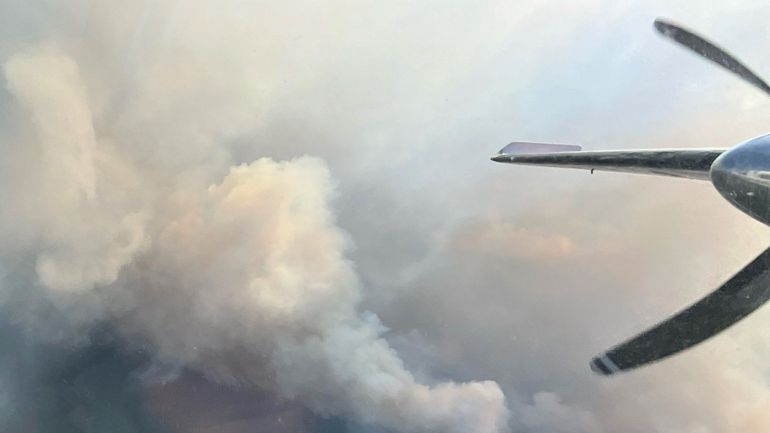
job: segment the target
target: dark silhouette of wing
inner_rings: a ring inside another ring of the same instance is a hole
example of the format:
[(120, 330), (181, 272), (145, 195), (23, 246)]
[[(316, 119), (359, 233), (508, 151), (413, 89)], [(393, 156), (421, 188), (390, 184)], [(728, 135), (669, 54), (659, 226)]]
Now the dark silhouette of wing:
[(727, 149), (688, 149), (581, 151), (579, 146), (521, 142), (514, 142), (505, 147), (490, 159), (498, 162), (507, 163), (584, 169), (589, 170), (608, 171), (670, 176), (702, 180), (709, 180), (709, 172), (712, 162)]

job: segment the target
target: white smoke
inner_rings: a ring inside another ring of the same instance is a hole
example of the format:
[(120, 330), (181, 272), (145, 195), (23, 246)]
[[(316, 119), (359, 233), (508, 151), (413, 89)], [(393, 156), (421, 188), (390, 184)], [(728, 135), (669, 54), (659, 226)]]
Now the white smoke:
[[(108, 65), (77, 57), (78, 46), (39, 41), (14, 53), (4, 63), (6, 84), (21, 120), (17, 135), (2, 148), (16, 167), (4, 175), (3, 194), (15, 205), (2, 210), (2, 234), (17, 253), (33, 256), (36, 281), (71, 322), (82, 328), (101, 320), (111, 321), (131, 342), (151, 343), (161, 361), (191, 367), (218, 381), (243, 386), (268, 387), (284, 397), (300, 401), (321, 415), (345, 415), (362, 422), (404, 432), (494, 433), (506, 430), (507, 411), (503, 394), (495, 382), (419, 384), (382, 336), (385, 328), (372, 313), (360, 313), (361, 288), (353, 265), (345, 256), (352, 242), (336, 224), (332, 207), (335, 184), (323, 160), (307, 156), (281, 162), (265, 159), (227, 168), (226, 142), (248, 131), (258, 121), (262, 92), (242, 93), (243, 70), (201, 66), (186, 56), (121, 63), (121, 68), (137, 67), (128, 81)], [(39, 320), (34, 307), (27, 305), (29, 323)]]
[(3, 229), (14, 231), (23, 226), (34, 235), (42, 248), (37, 256), (37, 273), (43, 285), (54, 290), (86, 290), (96, 284), (108, 284), (114, 281), (119, 271), (145, 245), (144, 224), (146, 216), (141, 203), (128, 200), (135, 180), (130, 177), (120, 159), (105, 147), (98, 145), (92, 122), (92, 114), (77, 63), (54, 46), (42, 46), (14, 55), (4, 65), (7, 87), (27, 115), (30, 129), (27, 139), (14, 142), (7, 153), (18, 156), (14, 162), (17, 173), (7, 186), (13, 201), (16, 221), (7, 221)]
[(197, 196), (180, 197), (154, 241), (154, 247), (135, 264), (119, 287), (135, 293), (135, 306), (126, 325), (131, 331), (152, 338), (164, 360), (195, 366), (219, 380), (235, 384), (272, 385), (284, 395), (304, 402), (321, 414), (349, 414), (364, 422), (382, 425), (401, 431), (499, 432), (504, 426), (506, 413), (503, 395), (493, 382), (428, 386), (418, 384), (380, 334), (383, 328), (371, 314), (359, 316), (355, 309), (360, 297), (357, 278), (344, 253), (348, 240), (335, 224), (328, 204), (334, 187), (324, 164), (316, 158), (304, 157), (279, 164), (267, 158), (233, 168), (223, 181)]

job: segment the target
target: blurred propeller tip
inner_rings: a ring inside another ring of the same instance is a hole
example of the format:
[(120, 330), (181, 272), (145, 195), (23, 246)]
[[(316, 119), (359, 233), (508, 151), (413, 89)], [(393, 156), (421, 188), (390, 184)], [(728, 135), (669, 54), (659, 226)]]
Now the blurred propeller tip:
[(622, 371), (609, 357), (606, 353), (592, 359), (590, 363), (590, 367), (593, 372), (603, 376), (609, 376), (621, 371)]
[(657, 31), (663, 35), (670, 35), (675, 32), (678, 27), (672, 23), (662, 18), (657, 18), (654, 22), (654, 26)]

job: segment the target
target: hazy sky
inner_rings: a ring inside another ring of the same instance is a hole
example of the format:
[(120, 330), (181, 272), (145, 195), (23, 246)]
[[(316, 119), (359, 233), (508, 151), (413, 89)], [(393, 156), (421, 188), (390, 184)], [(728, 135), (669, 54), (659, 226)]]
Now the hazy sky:
[(3, 84), (0, 96), (0, 262), (0, 425), (8, 432), (267, 432), (486, 433), (679, 433), (764, 432), (770, 424), (770, 313), (766, 307), (708, 343), (656, 365), (613, 378), (596, 377), (587, 366), (591, 357), (707, 294), (763, 250), (770, 239), (766, 228), (728, 205), (708, 182), (500, 165), (487, 158), (513, 140), (575, 143), (587, 149), (727, 147), (766, 132), (770, 103), (759, 91), (654, 34), (652, 20), (665, 16), (715, 40), (760, 73), (770, 70), (767, 2), (487, 1), (368, 2), (148, 0), (0, 1), (0, 52)]

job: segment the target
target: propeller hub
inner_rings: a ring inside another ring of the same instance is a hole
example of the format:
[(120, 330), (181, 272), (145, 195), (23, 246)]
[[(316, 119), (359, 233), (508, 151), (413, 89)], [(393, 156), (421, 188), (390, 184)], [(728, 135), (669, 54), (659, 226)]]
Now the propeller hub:
[(710, 177), (713, 184), (723, 197), (742, 211), (765, 224), (770, 226), (770, 133), (747, 141), (736, 146), (720, 155), (713, 163), (710, 170)]

